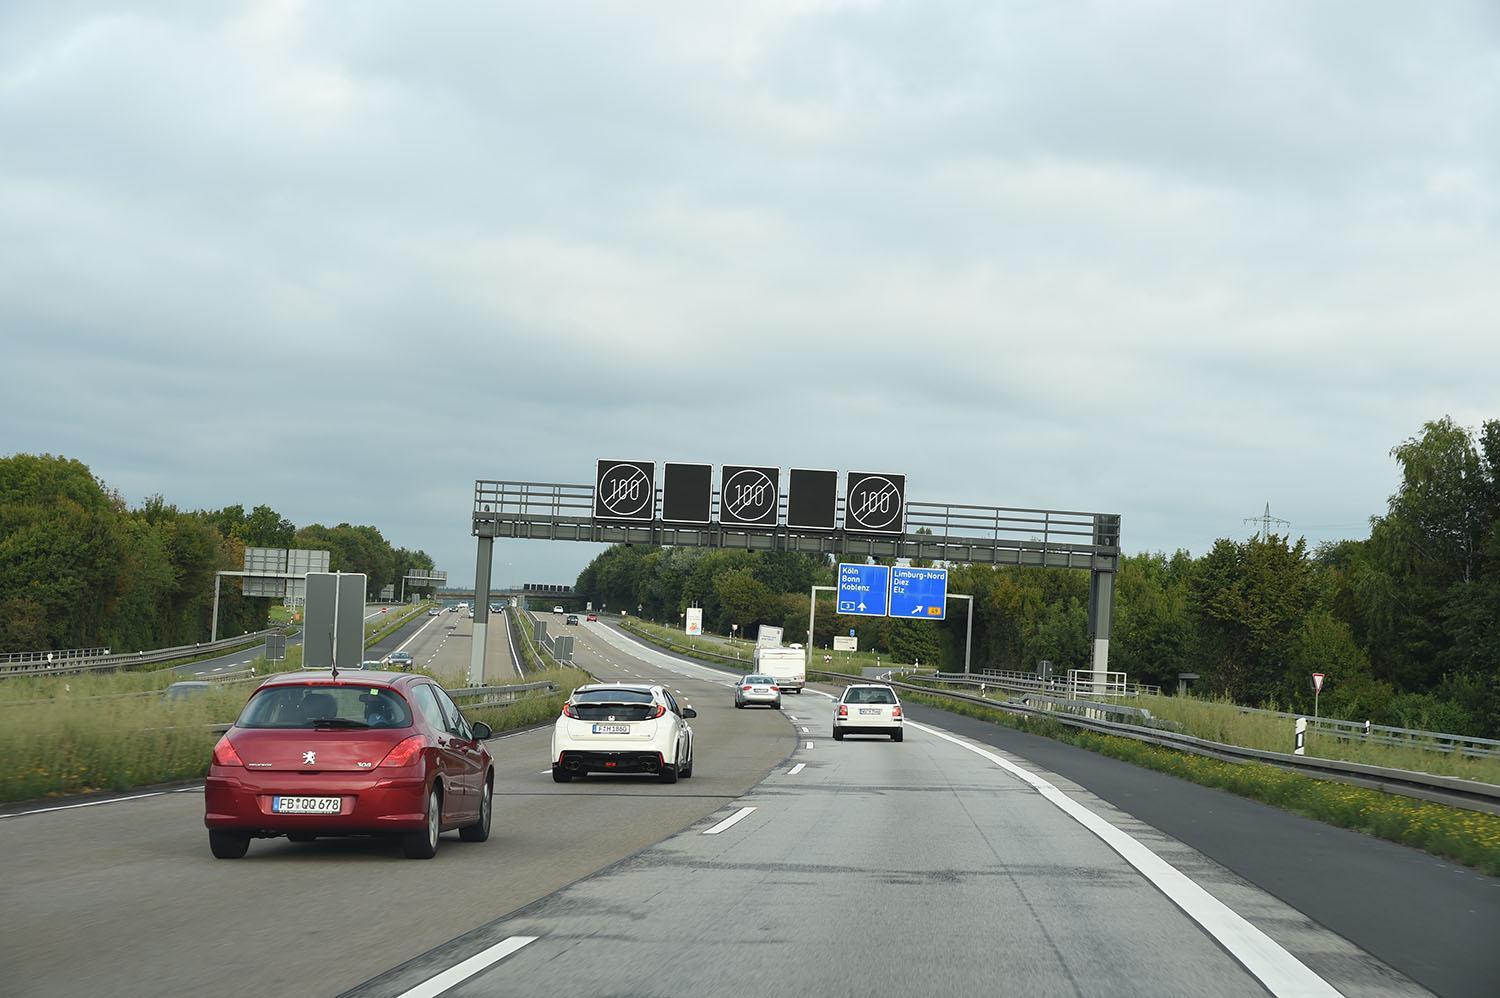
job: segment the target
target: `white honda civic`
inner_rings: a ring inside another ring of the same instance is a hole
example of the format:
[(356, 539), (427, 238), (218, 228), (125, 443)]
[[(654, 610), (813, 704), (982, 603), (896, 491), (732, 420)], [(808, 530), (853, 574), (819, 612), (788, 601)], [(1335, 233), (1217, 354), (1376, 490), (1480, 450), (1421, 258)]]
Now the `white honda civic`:
[(693, 707), (680, 705), (666, 687), (633, 684), (592, 684), (576, 688), (555, 724), (552, 740), (552, 776), (559, 784), (590, 773), (640, 773), (656, 775), (663, 783), (675, 783), (678, 777), (689, 778), (693, 775), (693, 731), (687, 720), (697, 716)]

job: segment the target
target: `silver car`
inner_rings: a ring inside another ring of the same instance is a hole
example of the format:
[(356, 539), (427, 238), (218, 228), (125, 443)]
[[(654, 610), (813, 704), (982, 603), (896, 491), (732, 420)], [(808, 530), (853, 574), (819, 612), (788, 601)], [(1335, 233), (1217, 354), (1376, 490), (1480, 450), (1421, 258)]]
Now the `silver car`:
[(750, 674), (745, 676), (735, 690), (735, 708), (742, 708), (751, 704), (767, 705), (779, 709), (781, 705), (781, 693), (776, 681), (772, 676), (761, 674)]

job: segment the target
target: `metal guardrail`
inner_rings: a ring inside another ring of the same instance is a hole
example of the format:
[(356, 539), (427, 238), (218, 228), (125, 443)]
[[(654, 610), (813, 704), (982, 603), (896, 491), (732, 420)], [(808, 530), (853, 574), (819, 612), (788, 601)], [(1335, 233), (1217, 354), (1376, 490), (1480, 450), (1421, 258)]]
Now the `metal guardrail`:
[(114, 654), (52, 662), (0, 663), (0, 678), (24, 676), (56, 675), (97, 671), (114, 671), (126, 666), (152, 664), (234, 649), (261, 641), (268, 635), (281, 632), (281, 626), (214, 641), (147, 651)]
[(1391, 745), (1482, 758), (1500, 758), (1500, 740), (1418, 729), (1413, 729), (1326, 717), (1313, 718), (1308, 715), (1248, 707), (1235, 706), (1240, 713), (1279, 717), (1290, 720), (1306, 717), (1311, 730), (1332, 735), (1342, 740)]
[[(1017, 692), (1064, 696), (1072, 698), (1083, 696), (1115, 696), (1125, 698), (1147, 695), (1160, 695), (1160, 686), (1119, 681), (1099, 687), (1090, 680), (1074, 681), (1070, 679), (1043, 679), (1031, 672), (1004, 672), (991, 670), (979, 673), (933, 673), (930, 678), (944, 683), (969, 685), (1011, 690)], [(1108, 674), (1123, 676), (1121, 672)], [(1083, 675), (1091, 675), (1084, 670)]]
[(538, 690), (557, 692), (560, 688), (559, 684), (549, 681), (494, 686), (462, 687), (447, 690), (448, 695), (455, 701), (471, 706), (493, 706), (511, 703), (527, 692)]
[(40, 663), (51, 664), (66, 661), (95, 658), (110, 654), (109, 648), (100, 648), (87, 649), (69, 649), (46, 651), (14, 652), (0, 653), (0, 667), (17, 664), (35, 664)]
[[(1232, 762), (1257, 762), (1271, 764), (1318, 778), (1354, 784), (1381, 791), (1487, 813), (1500, 814), (1500, 786), (1458, 778), (1308, 756), (1302, 756), (1241, 747), (1159, 729), (1143, 729), (1139, 726), (1039, 709), (1012, 702), (997, 701), (948, 690), (939, 690), (893, 679), (888, 685), (912, 692), (958, 700), (1006, 712), (1048, 719), (1070, 727), (1105, 733)], [(818, 670), (818, 674), (853, 682), (868, 682), (863, 677)]]

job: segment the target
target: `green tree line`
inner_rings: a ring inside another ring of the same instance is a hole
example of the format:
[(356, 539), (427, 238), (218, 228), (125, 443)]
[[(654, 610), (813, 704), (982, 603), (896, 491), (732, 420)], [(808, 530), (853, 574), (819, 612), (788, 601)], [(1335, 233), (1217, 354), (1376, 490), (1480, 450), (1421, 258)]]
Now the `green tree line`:
[[(1370, 537), (1309, 548), (1305, 540), (1276, 535), (1219, 539), (1204, 555), (1143, 553), (1123, 557), (1116, 583), (1110, 669), (1174, 690), (1179, 672), (1198, 673), (1196, 693), (1229, 697), (1240, 703), (1312, 710), (1311, 673), (1328, 676), (1320, 704), (1329, 715), (1500, 738), (1500, 419), (1471, 431), (1444, 417), (1392, 449), (1401, 480), (1383, 515), (1372, 517)], [(801, 554), (615, 546), (598, 555), (579, 575), (575, 589), (588, 600), (675, 625), (687, 605), (703, 606), (705, 629), (726, 635), (734, 623), (749, 637), (761, 622), (786, 627), (789, 640), (806, 640), (810, 586), (834, 584), (834, 561)], [(1058, 669), (1088, 666), (1087, 573), (1015, 567), (952, 565), (949, 592), (972, 594), (974, 668), (1032, 671), (1045, 658)], [(833, 635), (857, 631), (861, 648), (884, 652), (901, 661), (962, 668), (966, 610), (952, 601), (944, 623), (839, 616), (825, 599), (819, 606), (815, 646), (830, 646)]]
[[(215, 510), (184, 511), (154, 495), (134, 509), (79, 461), (54, 456), (20, 454), (0, 459), (0, 652), (90, 647), (130, 651), (195, 643), (209, 638), (215, 571), (241, 569), (246, 546), (328, 548), (331, 570), (366, 573), (372, 596), (413, 568), (432, 569), (432, 559), (423, 552), (392, 547), (374, 526), (310, 525), (300, 529), (268, 506), (229, 506)], [(232, 634), (264, 628), (271, 599), (243, 597), (237, 578), (226, 577), (220, 587), (220, 634)]]

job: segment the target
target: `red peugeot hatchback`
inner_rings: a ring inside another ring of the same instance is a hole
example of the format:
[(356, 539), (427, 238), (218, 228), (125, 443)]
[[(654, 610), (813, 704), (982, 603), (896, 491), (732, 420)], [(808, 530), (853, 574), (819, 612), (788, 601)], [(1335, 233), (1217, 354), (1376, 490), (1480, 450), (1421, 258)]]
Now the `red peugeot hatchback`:
[(288, 836), (292, 841), (309, 841), (319, 835), (388, 834), (398, 836), (408, 858), (432, 858), (442, 831), (457, 828), (465, 842), (488, 839), (492, 813), (493, 765), (483, 741), (492, 734), (487, 724), (468, 724), (447, 693), (424, 675), (360, 671), (334, 675), (329, 672), (297, 672), (270, 677), (254, 691), (237, 721), (216, 745), (205, 787), (205, 820), (214, 857), (242, 858), (252, 837)]

